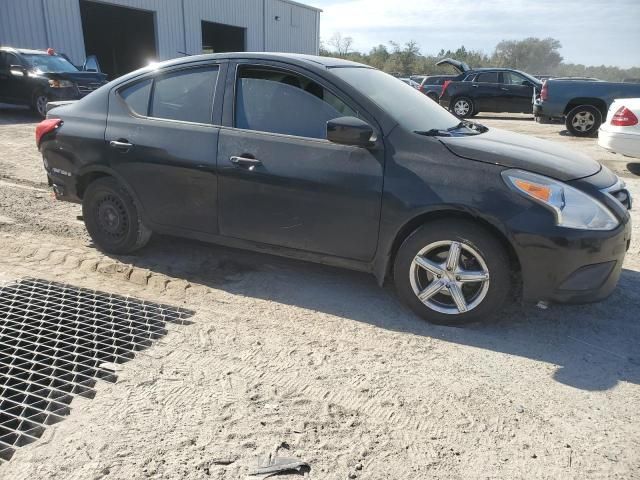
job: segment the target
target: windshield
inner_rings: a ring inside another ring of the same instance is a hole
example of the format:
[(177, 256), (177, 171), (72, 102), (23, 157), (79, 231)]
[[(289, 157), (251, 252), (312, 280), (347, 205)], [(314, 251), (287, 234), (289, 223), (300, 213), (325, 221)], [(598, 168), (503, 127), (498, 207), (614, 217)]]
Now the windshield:
[(332, 69), (332, 73), (366, 96), (389, 114), (403, 127), (411, 131), (445, 130), (456, 127), (460, 123), (458, 119), (425, 95), (414, 88), (379, 70), (367, 68), (353, 67)]
[(62, 57), (53, 55), (39, 54), (23, 54), (23, 56), (32, 67), (46, 73), (77, 72), (78, 70), (74, 65)]

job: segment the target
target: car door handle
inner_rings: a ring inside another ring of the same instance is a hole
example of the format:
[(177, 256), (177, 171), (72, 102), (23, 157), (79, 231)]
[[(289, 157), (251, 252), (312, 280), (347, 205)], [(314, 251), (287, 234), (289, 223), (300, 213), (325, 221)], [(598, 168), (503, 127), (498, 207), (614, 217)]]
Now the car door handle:
[(476, 84), (472, 84), (473, 89), (474, 88), (478, 88), (480, 86)]
[(505, 91), (509, 91), (509, 89), (505, 87), (501, 87), (501, 90)]
[(234, 165), (247, 168), (251, 170), (263, 163), (259, 160), (254, 158), (250, 158), (245, 156), (230, 156), (230, 160)]
[(133, 146), (134, 145), (125, 141), (120, 141), (113, 140), (109, 142), (110, 147), (122, 150), (128, 150), (132, 148)]

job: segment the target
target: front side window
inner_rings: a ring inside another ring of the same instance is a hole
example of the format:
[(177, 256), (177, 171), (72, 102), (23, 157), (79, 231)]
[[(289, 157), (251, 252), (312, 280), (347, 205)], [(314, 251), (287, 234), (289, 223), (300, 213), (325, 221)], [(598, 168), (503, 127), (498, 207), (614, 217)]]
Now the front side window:
[(505, 71), (504, 73), (503, 71), (503, 82), (504, 84), (515, 85), (526, 85), (527, 79), (520, 75), (512, 72)]
[(21, 63), (15, 55), (11, 53), (7, 52), (0, 52), (0, 70), (9, 70), (12, 65), (20, 65)]
[(326, 139), (326, 123), (332, 119), (345, 116), (357, 116), (356, 112), (331, 92), (316, 82), (307, 78), (288, 71), (255, 67), (256, 68), (241, 68), (237, 80), (234, 124), (236, 128), (311, 138)]
[(481, 73), (477, 76), (475, 81), (479, 83), (499, 83), (498, 78), (498, 72), (483, 72), (485, 73)]
[(160, 76), (155, 79), (149, 115), (151, 117), (199, 123), (212, 123), (212, 110), (214, 94), (218, 71), (217, 67), (208, 67), (175, 72)]

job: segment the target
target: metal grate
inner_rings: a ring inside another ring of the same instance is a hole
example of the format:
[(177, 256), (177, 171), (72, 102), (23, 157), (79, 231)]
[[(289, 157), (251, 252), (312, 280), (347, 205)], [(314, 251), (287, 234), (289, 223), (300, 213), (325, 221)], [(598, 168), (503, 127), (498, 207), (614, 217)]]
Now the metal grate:
[(193, 312), (178, 308), (37, 279), (26, 279), (0, 286), (0, 464), (11, 459), (17, 448), (37, 440), (43, 433), (45, 426), (61, 421), (70, 411), (70, 403), (76, 395), (93, 398), (95, 394), (94, 386), (98, 378), (113, 383), (117, 377), (108, 364), (123, 363), (133, 358), (137, 352), (149, 347), (153, 341), (165, 335), (170, 324), (185, 324)]

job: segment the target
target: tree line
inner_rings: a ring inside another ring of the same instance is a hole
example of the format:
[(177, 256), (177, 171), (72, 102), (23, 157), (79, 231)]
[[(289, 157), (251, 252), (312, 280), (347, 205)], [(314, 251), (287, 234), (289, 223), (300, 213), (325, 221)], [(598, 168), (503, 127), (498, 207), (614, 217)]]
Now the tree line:
[(610, 81), (622, 81), (626, 79), (640, 79), (640, 66), (624, 69), (612, 66), (586, 66), (582, 64), (565, 63), (560, 53), (561, 43), (557, 39), (528, 37), (522, 40), (503, 40), (497, 44), (492, 54), (470, 49), (463, 46), (455, 50), (441, 50), (436, 54), (422, 54), (416, 41), (410, 41), (402, 45), (393, 41), (373, 47), (368, 53), (354, 51), (353, 46), (353, 38), (336, 33), (328, 41), (321, 44), (320, 54), (326, 56), (335, 56), (366, 64), (392, 74), (406, 76), (414, 74), (425, 74), (429, 75), (454, 73), (451, 66), (435, 66), (438, 60), (448, 57), (465, 62), (471, 67), (510, 67), (535, 75), (570, 76), (593, 77)]

